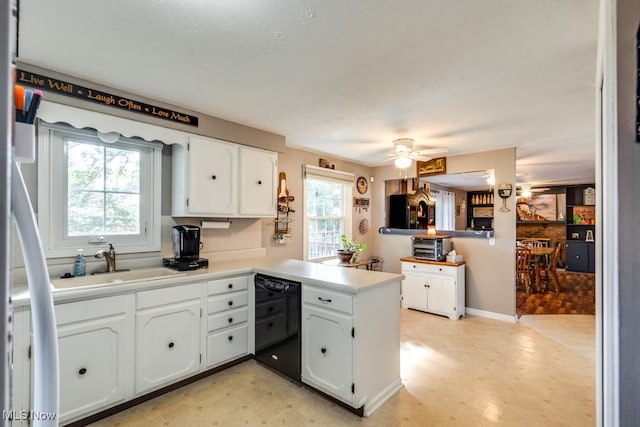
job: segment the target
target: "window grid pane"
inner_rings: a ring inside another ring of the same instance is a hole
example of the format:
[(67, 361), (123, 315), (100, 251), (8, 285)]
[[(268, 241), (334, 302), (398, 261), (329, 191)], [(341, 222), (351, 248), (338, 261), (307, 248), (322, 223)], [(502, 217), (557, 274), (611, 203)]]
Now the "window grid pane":
[(317, 180), (306, 179), (307, 191), (307, 203), (306, 208), (308, 227), (308, 246), (307, 259), (312, 260), (334, 256), (340, 247), (340, 237), (344, 232), (346, 219), (345, 214), (345, 184)]
[(66, 141), (67, 163), (67, 236), (104, 235), (132, 235), (141, 234), (140, 208), (141, 200), (141, 155), (139, 151), (122, 148), (105, 147), (98, 144), (73, 141)]

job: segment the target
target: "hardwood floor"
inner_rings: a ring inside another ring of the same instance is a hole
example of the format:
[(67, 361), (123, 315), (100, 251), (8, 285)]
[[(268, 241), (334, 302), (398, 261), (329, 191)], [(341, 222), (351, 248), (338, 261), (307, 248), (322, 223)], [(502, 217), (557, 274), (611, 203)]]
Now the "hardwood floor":
[(97, 422), (94, 426), (237, 426), (241, 425), (344, 426), (595, 426), (595, 316), (583, 315), (525, 316), (515, 324), (467, 315), (458, 321), (426, 313), (403, 309), (401, 313), (401, 375), (404, 387), (369, 418), (360, 418), (303, 387), (280, 376), (251, 360)]
[[(558, 277), (560, 284), (560, 293), (545, 290), (530, 293), (526, 293), (521, 286), (517, 286), (516, 291), (516, 311), (518, 316), (529, 314), (586, 314), (595, 315), (595, 275), (591, 273), (581, 273), (558, 271)], [(553, 285), (548, 285), (547, 289), (553, 289)]]

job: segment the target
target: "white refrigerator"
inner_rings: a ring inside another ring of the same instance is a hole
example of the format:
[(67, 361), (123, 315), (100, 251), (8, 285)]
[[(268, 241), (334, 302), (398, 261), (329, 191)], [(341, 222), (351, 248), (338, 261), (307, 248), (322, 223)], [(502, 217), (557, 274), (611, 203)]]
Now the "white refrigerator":
[(50, 280), (34, 214), (14, 153), (14, 144), (35, 143), (34, 138), (14, 141), (14, 81), (15, 75), (13, 63), (16, 53), (17, 0), (0, 0), (0, 191), (0, 354), (2, 358), (3, 368), (0, 372), (1, 411), (2, 425), (10, 425), (17, 415), (12, 407), (11, 394), (11, 377), (12, 311), (11, 300), (12, 230), (16, 229), (22, 250), (29, 289), (31, 308), (33, 361), (33, 401), (28, 415), (35, 426), (58, 426), (59, 402), (59, 371), (56, 326)]

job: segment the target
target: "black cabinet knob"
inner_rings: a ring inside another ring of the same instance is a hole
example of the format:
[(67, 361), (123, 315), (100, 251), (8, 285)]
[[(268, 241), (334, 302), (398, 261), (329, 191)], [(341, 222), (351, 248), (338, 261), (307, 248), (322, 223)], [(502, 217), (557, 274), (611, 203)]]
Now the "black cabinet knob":
[(214, 180), (218, 179), (217, 178), (216, 175), (212, 175), (211, 179)]
[(233, 288), (233, 284), (231, 283), (229, 283), (228, 286), (229, 289), (232, 289)]
[(268, 325), (269, 328), (273, 327), (274, 323), (273, 322), (269, 322)]
[(262, 180), (258, 180), (258, 184), (261, 185), (262, 185)]
[(321, 347), (321, 352), (322, 354), (326, 354), (327, 350), (327, 348), (323, 347), (322, 349)]
[(229, 301), (228, 304), (230, 306), (234, 305), (233, 304), (233, 301)]
[(83, 367), (84, 368), (81, 368), (78, 372), (79, 375), (85, 375), (87, 371), (87, 369)]
[(274, 311), (274, 307), (270, 306), (268, 308), (268, 312), (272, 312)]
[(428, 287), (426, 283), (424, 286), (424, 287)]
[(233, 336), (229, 336), (228, 339), (229, 341), (233, 341)]
[(233, 323), (233, 318), (229, 317), (231, 318), (228, 318), (228, 323)]
[(174, 342), (170, 342), (168, 345), (168, 348), (173, 348), (175, 346)]

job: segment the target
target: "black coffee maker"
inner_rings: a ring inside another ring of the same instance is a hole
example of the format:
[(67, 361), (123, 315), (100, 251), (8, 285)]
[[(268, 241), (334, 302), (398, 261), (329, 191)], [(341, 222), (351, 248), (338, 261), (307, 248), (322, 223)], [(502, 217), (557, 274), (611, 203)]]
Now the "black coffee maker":
[(174, 258), (165, 258), (162, 264), (166, 267), (173, 268), (181, 271), (195, 269), (208, 266), (208, 260), (199, 257), (200, 251), (200, 227), (193, 225), (178, 225), (173, 227), (173, 246)]

